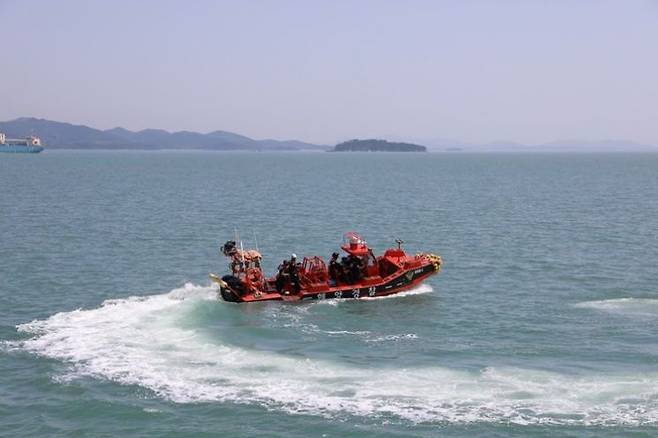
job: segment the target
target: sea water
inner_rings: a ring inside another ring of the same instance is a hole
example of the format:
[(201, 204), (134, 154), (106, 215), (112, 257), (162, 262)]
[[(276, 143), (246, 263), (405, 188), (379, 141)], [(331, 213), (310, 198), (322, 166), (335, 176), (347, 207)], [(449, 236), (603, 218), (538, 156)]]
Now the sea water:
[[(658, 154), (462, 154), (123, 152), (48, 151), (42, 155), (0, 156), (0, 436), (68, 434), (94, 435), (357, 436), (516, 435), (521, 436), (657, 434), (658, 426)], [(444, 270), (413, 291), (384, 299), (286, 303), (237, 304), (222, 302), (207, 277), (208, 272), (224, 273), (228, 267), (217, 251), (237, 230), (247, 246), (259, 245), (268, 274), (289, 254), (328, 256), (337, 249), (344, 231), (359, 231), (379, 254), (401, 237), (408, 252), (435, 252), (444, 258)]]

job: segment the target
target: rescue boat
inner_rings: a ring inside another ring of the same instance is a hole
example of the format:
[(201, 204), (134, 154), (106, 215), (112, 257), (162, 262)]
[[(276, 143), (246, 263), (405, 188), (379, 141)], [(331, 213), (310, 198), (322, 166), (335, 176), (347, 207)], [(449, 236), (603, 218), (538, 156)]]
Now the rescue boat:
[(357, 299), (387, 296), (411, 289), (440, 271), (442, 263), (441, 256), (429, 253), (421, 253), (409, 256), (402, 248), (403, 241), (396, 239), (397, 247), (388, 249), (380, 256), (376, 256), (363, 238), (355, 232), (345, 233), (341, 248), (347, 255), (342, 262), (351, 261), (351, 268), (348, 273), (343, 264), (336, 263), (337, 253), (333, 255), (330, 269), (320, 256), (305, 256), (301, 263), (297, 263), (295, 254), (284, 268), (280, 265), (278, 274), (268, 278), (264, 276), (261, 266), (262, 255), (256, 250), (243, 250), (242, 242), (228, 241), (221, 247), (221, 253), (230, 259), (230, 274), (221, 277), (213, 273), (209, 274), (211, 280), (219, 286), (221, 296), (224, 300), (237, 303), (278, 300), (291, 301), (334, 299)]

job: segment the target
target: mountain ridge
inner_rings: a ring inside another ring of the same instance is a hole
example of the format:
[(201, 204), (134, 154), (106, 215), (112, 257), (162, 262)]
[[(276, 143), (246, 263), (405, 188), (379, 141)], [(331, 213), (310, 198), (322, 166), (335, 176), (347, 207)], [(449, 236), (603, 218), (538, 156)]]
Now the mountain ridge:
[[(335, 150), (335, 147), (310, 143), (297, 140), (253, 139), (243, 135), (227, 131), (217, 130), (205, 133), (184, 130), (171, 132), (163, 129), (148, 128), (137, 131), (133, 131), (120, 127), (102, 130), (79, 124), (75, 124), (31, 117), (21, 117), (16, 119), (0, 122), (0, 130), (10, 138), (21, 138), (33, 134), (39, 136), (46, 147), (53, 149), (118, 149), (151, 150), (169, 149), (198, 150), (228, 150), (277, 151), (314, 150), (318, 151)], [(576, 139), (560, 140), (538, 144), (523, 144), (509, 140), (477, 144), (442, 138), (436, 138), (432, 140), (413, 142), (427, 145), (427, 150), (435, 152), (658, 152), (658, 146), (643, 144), (627, 140), (580, 140)], [(402, 143), (397, 140), (388, 143)]]
[(512, 141), (494, 141), (482, 144), (459, 142), (442, 141), (436, 142), (427, 142), (430, 150), (435, 151), (489, 152), (658, 152), (658, 146), (639, 143), (628, 140), (575, 140), (559, 140), (536, 144), (525, 144)]
[(217, 130), (205, 134), (186, 130), (171, 132), (161, 129), (149, 128), (137, 131), (133, 131), (120, 127), (102, 130), (83, 125), (29, 117), (21, 117), (10, 121), (0, 122), (0, 131), (13, 138), (21, 138), (33, 134), (39, 136), (47, 147), (53, 149), (117, 149), (156, 150), (160, 149), (221, 150), (328, 150), (328, 146), (309, 143), (297, 140), (274, 140), (270, 139), (258, 140), (227, 131)]

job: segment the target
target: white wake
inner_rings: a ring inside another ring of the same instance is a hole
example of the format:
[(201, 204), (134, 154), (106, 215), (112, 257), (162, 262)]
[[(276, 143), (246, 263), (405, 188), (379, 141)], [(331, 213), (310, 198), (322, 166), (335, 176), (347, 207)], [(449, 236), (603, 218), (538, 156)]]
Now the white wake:
[(366, 369), (330, 361), (310, 359), (301, 360), (273, 353), (257, 351), (222, 343), (221, 339), (210, 339), (180, 321), (201, 305), (230, 306), (223, 309), (232, 313), (233, 305), (217, 302), (215, 289), (189, 285), (166, 294), (106, 301), (100, 308), (59, 313), (49, 318), (20, 325), (18, 331), (34, 335), (31, 339), (20, 342), (14, 347), (71, 363), (70, 369), (62, 379), (90, 376), (125, 384), (139, 385), (166, 399), (181, 403), (214, 401), (257, 404), (269, 409), (334, 417), (355, 416), (418, 422), (492, 422), (582, 424), (644, 424), (658, 422), (658, 373), (639, 375), (631, 374), (576, 376), (519, 368), (486, 368), (474, 373), (442, 367), (384, 368), (375, 364)]
[(622, 298), (591, 301), (587, 301), (575, 304), (576, 308), (585, 308), (628, 316), (653, 317), (658, 317), (658, 299), (644, 298), (630, 298)]

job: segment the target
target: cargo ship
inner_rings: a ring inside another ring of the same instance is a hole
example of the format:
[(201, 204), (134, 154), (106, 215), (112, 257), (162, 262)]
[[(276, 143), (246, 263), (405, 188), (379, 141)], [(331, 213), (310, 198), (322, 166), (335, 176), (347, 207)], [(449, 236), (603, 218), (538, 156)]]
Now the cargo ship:
[(8, 139), (4, 133), (0, 133), (0, 152), (15, 153), (38, 153), (44, 150), (41, 141), (38, 137), (31, 135), (23, 139)]

